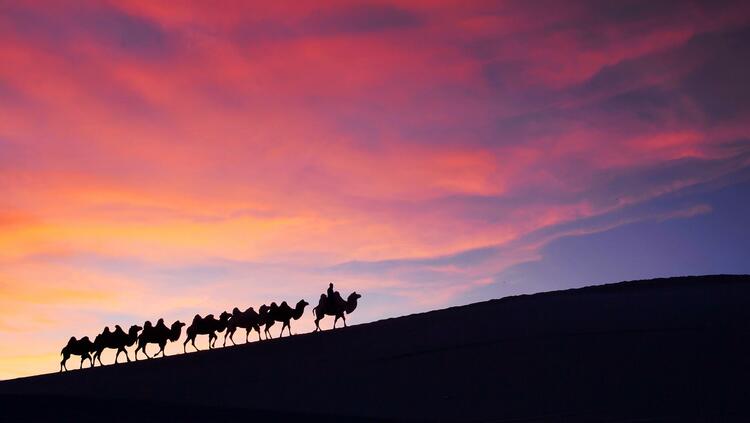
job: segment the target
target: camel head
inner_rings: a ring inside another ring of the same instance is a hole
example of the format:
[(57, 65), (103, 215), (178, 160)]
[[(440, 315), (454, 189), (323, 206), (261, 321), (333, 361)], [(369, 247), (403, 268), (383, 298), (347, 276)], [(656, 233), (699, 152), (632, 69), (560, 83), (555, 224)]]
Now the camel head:
[(137, 335), (137, 333), (143, 329), (141, 326), (137, 325), (132, 325), (129, 329), (128, 333), (132, 335)]
[(262, 304), (259, 309), (259, 313), (260, 315), (264, 315), (268, 313), (269, 309), (269, 308), (266, 304)]
[(348, 314), (352, 313), (356, 308), (357, 306), (357, 300), (362, 297), (362, 296), (355, 291), (350, 294), (347, 299), (345, 308), (345, 312)]
[(305, 307), (309, 305), (309, 303), (303, 299), (297, 303), (295, 309), (291, 311), (293, 312), (291, 316), (294, 320), (298, 320), (302, 315), (304, 311)]
[(186, 324), (178, 320), (171, 325), (170, 331), (169, 340), (173, 342), (177, 340), (180, 336), (182, 331), (182, 329), (185, 325)]
[[(231, 316), (233, 315), (225, 311), (223, 311), (220, 315), (219, 321), (224, 323), (228, 321)], [(238, 308), (237, 311), (239, 312)]]

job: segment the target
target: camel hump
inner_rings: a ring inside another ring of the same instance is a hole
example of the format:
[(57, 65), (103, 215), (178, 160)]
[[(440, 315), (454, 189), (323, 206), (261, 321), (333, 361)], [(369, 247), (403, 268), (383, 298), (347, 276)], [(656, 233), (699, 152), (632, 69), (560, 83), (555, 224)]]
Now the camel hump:
[(211, 320), (215, 319), (214, 315), (213, 314), (209, 314), (203, 319), (206, 320)]
[(196, 322), (202, 320), (202, 318), (200, 314), (196, 314), (193, 319), (193, 322)]
[(71, 344), (76, 342), (77, 340), (75, 336), (71, 336), (68, 342), (68, 344)]

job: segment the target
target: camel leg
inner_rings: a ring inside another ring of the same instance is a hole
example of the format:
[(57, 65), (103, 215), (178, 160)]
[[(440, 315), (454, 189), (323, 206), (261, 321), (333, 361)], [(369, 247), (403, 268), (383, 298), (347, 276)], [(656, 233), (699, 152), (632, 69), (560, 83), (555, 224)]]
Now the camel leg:
[(90, 366), (93, 367), (94, 365), (92, 358), (89, 354), (88, 357), (90, 362)]
[(246, 343), (250, 342), (249, 341), (249, 338), (250, 328), (246, 328)]
[(335, 317), (333, 328), (335, 329), (336, 327), (337, 319), (338, 321), (339, 317), (338, 315), (336, 316)]
[[(223, 346), (226, 347), (226, 341), (228, 336), (230, 332), (228, 328), (227, 331), (225, 333), (223, 342)], [(231, 340), (231, 337), (230, 338)]]
[(126, 355), (127, 362), (130, 362), (131, 360), (130, 361), (129, 356), (127, 351), (124, 347), (123, 350), (123, 351)]
[(320, 327), (319, 326), (320, 317), (316, 315), (315, 323), (316, 327), (316, 330), (315, 328), (314, 332), (321, 331)]
[(60, 366), (60, 371), (61, 373), (63, 371), (63, 367), (67, 372), (66, 362), (69, 358), (69, 354), (63, 354), (63, 358), (61, 361)]
[(195, 351), (199, 351), (199, 350), (196, 345), (195, 342), (196, 337), (193, 337), (191, 341), (192, 346), (197, 350)]
[(342, 318), (344, 323), (344, 327), (347, 327), (345, 315), (342, 315)]
[(119, 355), (123, 350), (122, 348), (118, 348), (118, 350), (117, 350), (114, 364), (118, 364), (118, 359)]
[[(158, 344), (160, 345), (160, 351), (162, 355), (162, 357), (166, 357), (165, 350), (166, 342)], [(158, 353), (157, 354), (158, 356)]]
[(184, 353), (186, 353), (186, 346), (190, 339), (189, 337), (184, 341), (183, 346)]

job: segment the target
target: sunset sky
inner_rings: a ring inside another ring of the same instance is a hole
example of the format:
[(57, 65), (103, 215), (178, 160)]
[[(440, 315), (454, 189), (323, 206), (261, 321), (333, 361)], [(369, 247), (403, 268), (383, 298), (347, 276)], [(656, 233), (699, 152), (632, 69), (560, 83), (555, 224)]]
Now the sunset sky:
[[(349, 322), (358, 323), (509, 295), (660, 276), (714, 273), (750, 273), (750, 3), (741, 1), (532, 1), (221, 1), (0, 1), (0, 379), (58, 370), (61, 349), (71, 335), (93, 337), (106, 325), (128, 325), (162, 317), (169, 321), (283, 300), (315, 302), (331, 281), (345, 295), (356, 289), (364, 296)], [(313, 328), (310, 308), (292, 330), (305, 333)]]

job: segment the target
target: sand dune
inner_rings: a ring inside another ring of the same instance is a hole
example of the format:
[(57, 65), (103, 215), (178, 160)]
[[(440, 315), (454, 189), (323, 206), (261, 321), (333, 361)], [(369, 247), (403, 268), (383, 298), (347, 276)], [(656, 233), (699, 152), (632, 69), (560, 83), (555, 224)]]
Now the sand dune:
[(567, 421), (750, 421), (750, 276), (700, 276), (638, 281), (501, 299), (380, 321), (335, 330), (151, 360), (0, 382), (0, 404), (4, 420), (153, 421), (261, 420), (266, 421)]

